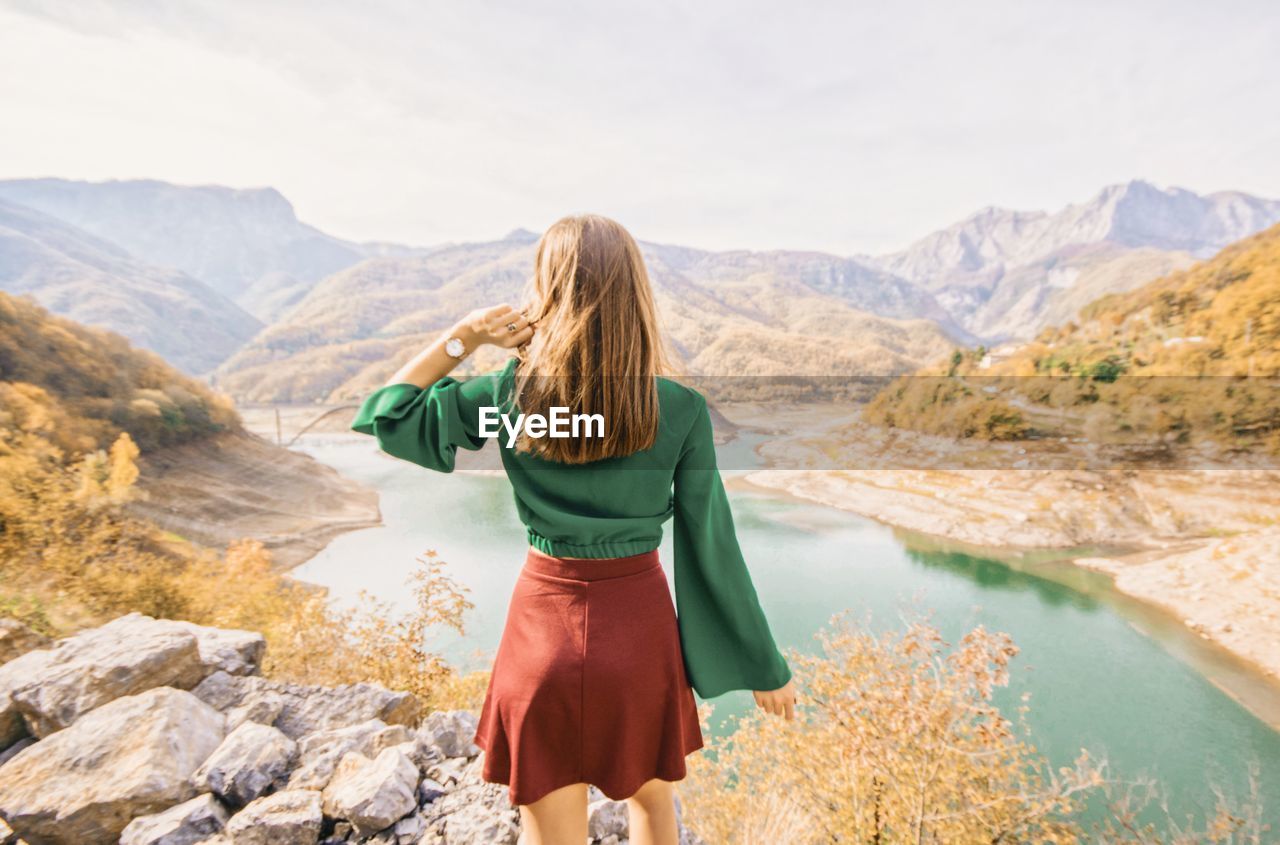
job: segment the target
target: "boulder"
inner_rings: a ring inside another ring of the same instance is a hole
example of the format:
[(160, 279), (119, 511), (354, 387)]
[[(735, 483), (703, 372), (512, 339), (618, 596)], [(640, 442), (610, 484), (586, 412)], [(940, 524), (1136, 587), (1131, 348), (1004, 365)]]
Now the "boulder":
[(430, 777), (447, 787), (451, 785), (462, 781), (470, 765), (466, 758), (448, 758), (436, 763), (425, 767), (424, 772)]
[(195, 845), (206, 842), (209, 838), (222, 831), (228, 819), (226, 810), (212, 795), (204, 794), (159, 813), (136, 818), (123, 830), (118, 845)]
[(259, 695), (253, 697), (241, 705), (233, 707), (226, 711), (227, 722), (229, 731), (245, 722), (254, 722), (265, 725), (273, 725), (283, 711), (285, 704), (284, 697), (272, 691), (266, 691)]
[(17, 657), (32, 650), (46, 647), (50, 642), (49, 638), (34, 631), (24, 624), (13, 619), (7, 618), (0, 618), (0, 664), (4, 664)]
[(137, 816), (160, 812), (196, 795), (189, 777), (220, 744), (224, 736), (223, 716), (190, 693), (169, 688), (160, 688), (114, 700), (83, 716), (72, 725), (23, 750), (0, 769), (0, 813), (19, 835), (34, 842), (85, 845), (114, 842), (129, 822)]
[(380, 720), (374, 719), (356, 725), (320, 731), (308, 735), (299, 742), (299, 764), (290, 777), (289, 787), (323, 789), (328, 783), (340, 760), (349, 752), (355, 751), (369, 758), (374, 758), (387, 748), (412, 741), (414, 735), (403, 725), (388, 725)]
[(603, 838), (611, 835), (620, 838), (627, 836), (629, 827), (629, 814), (625, 801), (616, 801), (606, 798), (589, 804), (587, 809), (588, 817), (588, 834), (594, 838)]
[(419, 814), (415, 813), (406, 817), (395, 823), (392, 833), (396, 842), (407, 842), (418, 843), (427, 828), (426, 820)]
[(423, 741), (438, 748), (441, 754), (446, 757), (472, 757), (480, 753), (480, 749), (473, 741), (477, 727), (477, 718), (475, 714), (464, 710), (434, 711), (427, 716), (418, 732)]
[(399, 748), (388, 748), (372, 760), (357, 752), (349, 752), (343, 757), (323, 793), (323, 807), (326, 815), (351, 822), (357, 834), (368, 836), (390, 826), (417, 808), (416, 793), (419, 777), (419, 770)]
[[(27, 678), (21, 669), (10, 670), (10, 667), (24, 660), (28, 655), (24, 655), (0, 666), (0, 749), (7, 749), (28, 735), (27, 727), (16, 704), (12, 699), (12, 691)], [(31, 652), (28, 654), (37, 654), (40, 652)]]
[(320, 792), (313, 790), (284, 790), (255, 800), (231, 818), (226, 827), (225, 835), (233, 845), (314, 845), (318, 841), (323, 821)]
[(294, 740), (318, 731), (355, 725), (375, 718), (389, 724), (412, 724), (418, 716), (419, 706), (412, 693), (391, 691), (376, 685), (363, 683), (331, 687), (314, 686), (267, 680), (260, 677), (235, 676), (225, 672), (214, 672), (192, 691), (199, 697), (223, 713), (254, 704), (265, 697), (276, 696), (283, 702), (273, 725)]
[(212, 791), (233, 807), (241, 807), (266, 793), (286, 777), (297, 755), (297, 744), (276, 728), (252, 722), (245, 722), (229, 733), (218, 747), (194, 774), (192, 780), (197, 789)]
[[(214, 629), (132, 613), (58, 642), (53, 648), (31, 651), (0, 667), (0, 746), (15, 739), (12, 708), (21, 714), (28, 731), (40, 738), (73, 724), (81, 715), (109, 701), (157, 687), (191, 688), (222, 664), (243, 668), (248, 660), (262, 653), (260, 635)], [(11, 711), (3, 710), (7, 701)]]
[(190, 622), (164, 620), (196, 635), (201, 659), (210, 672), (220, 670), (233, 675), (257, 675), (266, 646), (265, 638), (261, 634), (249, 631), (202, 626)]
[(424, 777), (419, 784), (418, 795), (418, 801), (421, 806), (425, 806), (432, 803), (444, 795), (447, 791), (446, 787), (442, 784), (430, 777)]
[[(449, 845), (516, 845), (520, 833), (519, 811), (510, 805), (507, 787), (498, 784), (467, 782), (450, 791), (422, 810), (432, 831)], [(422, 841), (431, 841), (429, 833)]]

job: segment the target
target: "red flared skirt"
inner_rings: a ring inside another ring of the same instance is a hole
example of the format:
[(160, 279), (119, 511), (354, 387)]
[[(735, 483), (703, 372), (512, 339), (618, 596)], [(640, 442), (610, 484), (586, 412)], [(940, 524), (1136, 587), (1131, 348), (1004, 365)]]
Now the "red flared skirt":
[(678, 781), (686, 775), (685, 756), (703, 747), (694, 698), (684, 666), (674, 606), (657, 551), (621, 558), (583, 560), (556, 558), (531, 549), (515, 586), (474, 740), (486, 752), (481, 775), (486, 781), (508, 785), (511, 804), (530, 804), (557, 788), (578, 783), (593, 784), (614, 801), (630, 797), (650, 778)]

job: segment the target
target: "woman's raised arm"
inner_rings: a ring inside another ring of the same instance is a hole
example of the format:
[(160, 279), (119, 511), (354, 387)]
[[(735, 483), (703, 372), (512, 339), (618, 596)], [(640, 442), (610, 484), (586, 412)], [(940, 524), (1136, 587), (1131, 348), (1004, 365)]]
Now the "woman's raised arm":
[(351, 430), (374, 436), (383, 452), (440, 472), (452, 472), (458, 447), (478, 451), (486, 440), (479, 436), (477, 414), (480, 405), (494, 403), (495, 378), (477, 378), (461, 382), (448, 375), (461, 359), (449, 354), (445, 345), (454, 337), (463, 344), (463, 357), (485, 343), (511, 348), (529, 340), (533, 330), (522, 315), (505, 305), (473, 312), (403, 366), (383, 386), (365, 398), (351, 425)]
[(534, 330), (524, 315), (505, 303), (494, 307), (473, 311), (393, 374), (386, 384), (411, 384), (423, 388), (429, 387), (451, 372), (461, 360), (448, 354), (445, 348), (449, 338), (458, 338), (463, 344), (463, 358), (480, 346), (490, 344), (505, 348), (512, 348), (522, 345), (532, 338)]

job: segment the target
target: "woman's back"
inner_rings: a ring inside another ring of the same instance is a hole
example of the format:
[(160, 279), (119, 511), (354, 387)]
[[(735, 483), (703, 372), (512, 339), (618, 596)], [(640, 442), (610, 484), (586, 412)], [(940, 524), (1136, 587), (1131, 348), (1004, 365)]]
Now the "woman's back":
[(773, 690), (785, 685), (791, 673), (774, 643), (735, 536), (731, 511), (716, 464), (712, 427), (706, 402), (699, 393), (672, 380), (657, 377), (659, 412), (657, 431), (651, 447), (623, 456), (584, 463), (559, 463), (518, 448), (500, 425), (496, 437), (482, 432), (482, 413), (491, 421), (494, 409), (512, 420), (520, 410), (512, 400), (518, 361), (513, 358), (502, 369), (462, 381), (447, 376), (426, 389), (410, 383), (388, 384), (366, 398), (351, 428), (377, 437), (382, 451), (437, 471), (453, 472), (458, 449), (479, 450), (491, 439), (496, 440), (530, 546), (552, 556), (594, 559), (623, 557), (655, 550), (662, 540), (664, 522), (672, 520), (675, 590), (682, 644), (691, 684), (705, 698), (733, 689)]

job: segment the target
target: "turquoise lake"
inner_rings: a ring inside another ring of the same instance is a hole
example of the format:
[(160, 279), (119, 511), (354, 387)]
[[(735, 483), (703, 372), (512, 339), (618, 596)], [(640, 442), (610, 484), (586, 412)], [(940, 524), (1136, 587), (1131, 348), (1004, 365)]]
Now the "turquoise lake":
[[(1236, 796), (1246, 796), (1247, 764), (1256, 763), (1265, 818), (1280, 831), (1280, 735), (1212, 682), (1249, 684), (1241, 669), (1200, 644), (1179, 625), (1115, 593), (1103, 577), (1050, 561), (1009, 562), (940, 548), (856, 515), (792, 499), (745, 484), (726, 472), (739, 538), (780, 647), (814, 649), (813, 634), (836, 613), (845, 610), (881, 629), (898, 626), (903, 608), (923, 609), (951, 642), (978, 624), (1010, 634), (1020, 649), (1009, 688), (1000, 690), (1000, 704), (1011, 709), (1024, 691), (1030, 693), (1032, 739), (1055, 765), (1068, 765), (1082, 747), (1107, 759), (1116, 777), (1151, 776), (1163, 784), (1174, 819), (1201, 813), (1212, 800), (1211, 783)], [(526, 547), (507, 481), (499, 475), (472, 473), (436, 474), (379, 453), (370, 438), (308, 434), (297, 448), (379, 491), (384, 525), (343, 535), (292, 574), (328, 588), (337, 601), (351, 601), (360, 590), (407, 607), (410, 600), (405, 580), (422, 551), (436, 550), (474, 603), (464, 637), (442, 636), (437, 647), (459, 666), (486, 668), (500, 636), (508, 602)], [(752, 702), (745, 691), (716, 698), (716, 719), (744, 712)], [(660, 549), (670, 579), (670, 541)]]

